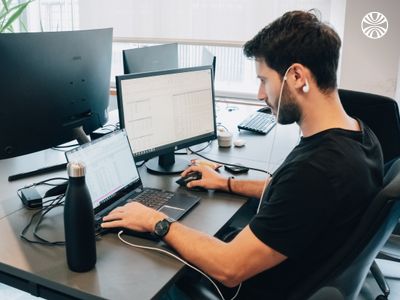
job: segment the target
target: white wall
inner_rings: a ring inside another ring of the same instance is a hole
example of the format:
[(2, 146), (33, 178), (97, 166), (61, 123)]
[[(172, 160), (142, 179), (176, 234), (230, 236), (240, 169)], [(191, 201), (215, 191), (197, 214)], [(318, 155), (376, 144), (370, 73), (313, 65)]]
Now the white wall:
[[(340, 37), (343, 39), (345, 22), (346, 2), (348, 1), (344, 0), (338, 0), (334, 1), (331, 1), (329, 24), (333, 27)], [(342, 53), (340, 53), (339, 63), (338, 67), (337, 76), (338, 83), (340, 81), (341, 75)], [(342, 47), (340, 51), (342, 51)]]
[[(400, 19), (398, 15), (400, 11), (400, 0), (347, 0), (343, 43), (341, 73), (339, 87), (344, 88), (380, 94), (394, 98), (396, 95), (396, 88), (398, 85), (400, 49)], [(363, 16), (372, 11), (383, 13), (388, 20), (389, 26), (386, 35), (379, 39), (371, 39), (365, 36), (361, 29), (361, 23)]]

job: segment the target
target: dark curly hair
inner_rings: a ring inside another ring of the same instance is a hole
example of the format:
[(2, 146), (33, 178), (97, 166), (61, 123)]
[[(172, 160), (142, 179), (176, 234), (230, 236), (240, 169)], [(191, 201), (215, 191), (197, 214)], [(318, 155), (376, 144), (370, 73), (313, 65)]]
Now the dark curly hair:
[(339, 50), (341, 46), (341, 42), (340, 38), (333, 28), (320, 21), (313, 11), (292, 11), (286, 13), (282, 16), (262, 29), (256, 36), (244, 45), (244, 53), (248, 58), (264, 59), (266, 64), (277, 72), (283, 77), (284, 73), (288, 67), (294, 63), (299, 63), (309, 68), (320, 90), (326, 92), (333, 90), (337, 87), (337, 79), (336, 75), (339, 57)]

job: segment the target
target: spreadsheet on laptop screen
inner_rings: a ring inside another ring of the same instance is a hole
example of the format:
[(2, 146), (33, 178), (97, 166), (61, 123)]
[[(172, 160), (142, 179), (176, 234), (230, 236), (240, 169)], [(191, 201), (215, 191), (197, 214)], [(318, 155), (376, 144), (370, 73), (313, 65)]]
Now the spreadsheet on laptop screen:
[(127, 137), (125, 131), (120, 131), (100, 139), (84, 145), (73, 150), (68, 153), (68, 161), (83, 162), (86, 167), (86, 181), (92, 200), (94, 209), (114, 194), (131, 183), (139, 180), (139, 176)]

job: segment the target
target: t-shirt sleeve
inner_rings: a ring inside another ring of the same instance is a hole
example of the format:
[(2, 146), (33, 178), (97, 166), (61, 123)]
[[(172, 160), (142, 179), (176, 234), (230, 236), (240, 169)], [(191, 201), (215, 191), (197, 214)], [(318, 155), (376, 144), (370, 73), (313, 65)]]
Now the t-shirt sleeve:
[(331, 187), (328, 180), (324, 174), (307, 163), (302, 166), (296, 165), (289, 166), (276, 178), (274, 178), (265, 194), (259, 213), (257, 213), (250, 223), (250, 228), (257, 238), (270, 247), (286, 256), (290, 258), (300, 258), (306, 249), (312, 249), (312, 243), (322, 234), (324, 234), (324, 229), (328, 223), (332, 210), (332, 202), (335, 199), (334, 192)]

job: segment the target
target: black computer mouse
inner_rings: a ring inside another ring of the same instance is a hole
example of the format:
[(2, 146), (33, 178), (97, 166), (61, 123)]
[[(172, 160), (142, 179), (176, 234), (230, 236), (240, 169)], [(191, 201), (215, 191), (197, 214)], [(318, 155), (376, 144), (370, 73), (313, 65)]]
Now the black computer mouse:
[(181, 186), (187, 187), (187, 183), (192, 182), (190, 181), (201, 179), (202, 176), (200, 172), (194, 171), (189, 173), (185, 176), (180, 178), (181, 179), (176, 180), (176, 184), (177, 183)]

